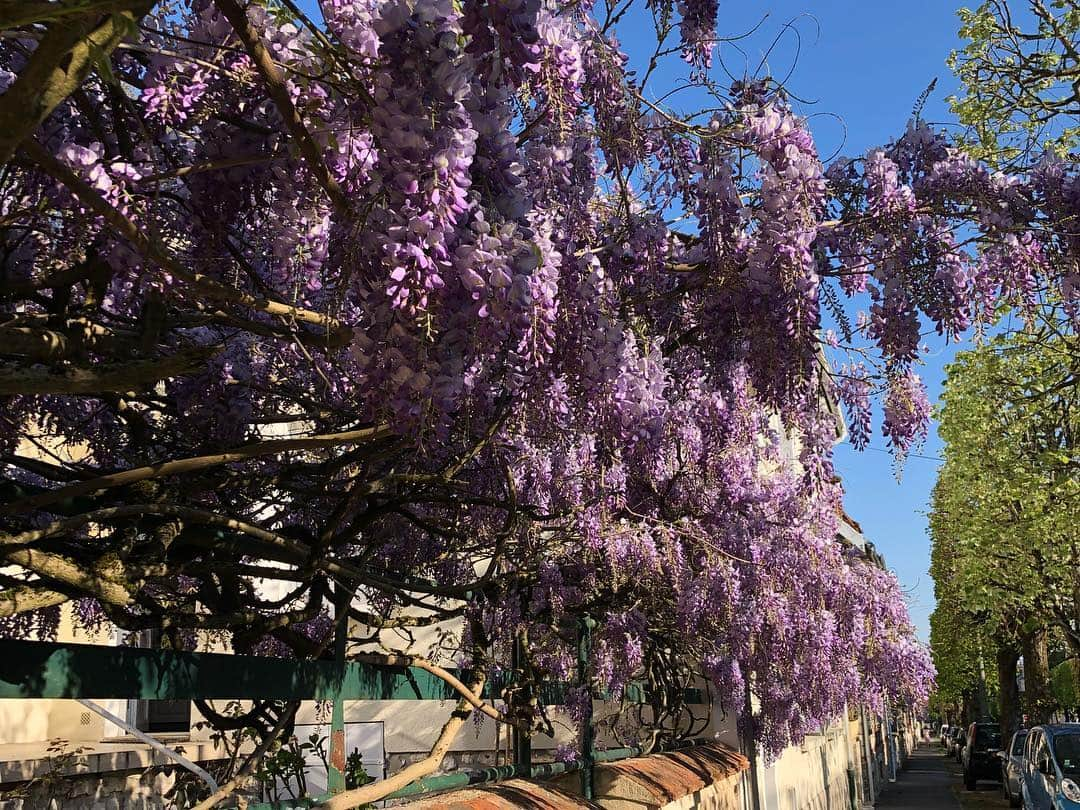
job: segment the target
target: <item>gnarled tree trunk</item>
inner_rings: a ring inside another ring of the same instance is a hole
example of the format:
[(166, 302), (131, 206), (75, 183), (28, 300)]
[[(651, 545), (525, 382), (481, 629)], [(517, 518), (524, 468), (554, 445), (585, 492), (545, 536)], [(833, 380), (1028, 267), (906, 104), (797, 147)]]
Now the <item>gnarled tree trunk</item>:
[(1024, 710), (1030, 717), (1031, 725), (1047, 722), (1054, 709), (1055, 705), (1050, 686), (1050, 676), (1046, 628), (1041, 628), (1022, 637), (1021, 641), (1024, 666)]

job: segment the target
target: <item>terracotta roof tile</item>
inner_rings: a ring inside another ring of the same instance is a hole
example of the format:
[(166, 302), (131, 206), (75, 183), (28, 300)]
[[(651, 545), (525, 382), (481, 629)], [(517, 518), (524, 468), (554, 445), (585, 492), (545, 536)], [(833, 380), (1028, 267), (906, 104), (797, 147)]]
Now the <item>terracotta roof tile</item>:
[(652, 797), (656, 806), (661, 806), (739, 773), (749, 767), (748, 759), (740, 753), (720, 743), (706, 743), (691, 748), (604, 764), (597, 767), (597, 781), (605, 786), (614, 785), (619, 776), (630, 779)]
[(586, 801), (579, 797), (549, 785), (518, 779), (501, 782), (457, 791), (409, 803), (408, 810), (509, 810), (513, 808), (525, 808), (529, 810), (580, 810), (584, 808), (598, 808), (599, 806)]
[(558, 780), (558, 785), (517, 779), (469, 788), (415, 801), (408, 804), (408, 810), (509, 810), (514, 807), (529, 810), (579, 810), (583, 808), (623, 807), (628, 800), (636, 807), (660, 807), (702, 789), (707, 785), (720, 783), (750, 767), (747, 757), (721, 743), (709, 742), (686, 749), (596, 765), (594, 776), (596, 795), (595, 804), (574, 795), (578, 782), (578, 774), (568, 774)]

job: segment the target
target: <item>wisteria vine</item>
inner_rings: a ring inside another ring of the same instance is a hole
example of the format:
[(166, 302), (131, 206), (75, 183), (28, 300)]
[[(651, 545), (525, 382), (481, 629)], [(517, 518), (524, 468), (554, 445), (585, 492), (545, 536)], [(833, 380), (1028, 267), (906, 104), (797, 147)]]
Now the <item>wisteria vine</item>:
[[(127, 629), (164, 628), (180, 646), (200, 632), (225, 634), (240, 653), (315, 655), (324, 647), (335, 589), (347, 589), (354, 636), (408, 644), (429, 625), (464, 627), (441, 652), (483, 669), (523, 643), (522, 679), (572, 677), (574, 624), (587, 614), (600, 621), (591, 669), (594, 685), (619, 695), (629, 681), (710, 678), (724, 706), (741, 711), (748, 688), (759, 700), (745, 727), (773, 754), (857, 701), (924, 700), (932, 677), (894, 577), (835, 543), (842, 499), (830, 452), (843, 431), (834, 402), (845, 404), (852, 443), (869, 444), (875, 395), (884, 399), (882, 434), (901, 457), (926, 433), (929, 410), (916, 367), (925, 324), (951, 338), (1009, 308), (1062, 310), (1066, 329), (1078, 313), (1077, 235), (1064, 224), (1080, 215), (1080, 175), (1053, 159), (1013, 176), (990, 173), (919, 121), (885, 147), (823, 167), (806, 123), (770, 81), (741, 82), (707, 115), (682, 115), (646, 102), (614, 33), (588, 3), (506, 0), (326, 0), (314, 22), (289, 5), (193, 0), (126, 8), (133, 23), (73, 85), (48, 86), (54, 105), (32, 121), (17, 106), (30, 83), (60, 81), (40, 68), (65, 47), (47, 14), (0, 39), (0, 124), (10, 156), (0, 178), (0, 397), (2, 487), (0, 554), (18, 573), (0, 573), (0, 617), (21, 634), (68, 600)], [(703, 88), (716, 38), (716, 3), (679, 1), (681, 50)], [(862, 357), (831, 367), (839, 341), (823, 337), (822, 301), (852, 298)], [(677, 706), (651, 720), (664, 736), (690, 733)], [(109, 22), (86, 11), (87, 32)]]

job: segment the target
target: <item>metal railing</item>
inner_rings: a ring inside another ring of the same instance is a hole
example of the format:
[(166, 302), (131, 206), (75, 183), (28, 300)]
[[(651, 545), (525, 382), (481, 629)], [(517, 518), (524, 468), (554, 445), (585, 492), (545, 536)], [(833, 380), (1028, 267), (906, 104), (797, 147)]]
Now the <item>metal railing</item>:
[[(332, 702), (327, 797), (345, 790), (344, 702), (360, 700), (449, 700), (459, 698), (458, 692), (440, 677), (420, 668), (345, 660), (344, 633), (339, 633), (332, 660), (304, 660), (81, 644), (0, 639), (0, 698), (180, 700), (315, 700)], [(593, 798), (593, 765), (643, 754), (639, 748), (596, 750), (591, 710), (584, 721), (579, 756), (574, 761), (533, 764), (530, 737), (515, 731), (514, 764), (424, 777), (392, 794), (388, 798), (404, 798), (513, 778), (544, 778), (580, 771), (582, 797)], [(587, 617), (579, 623), (577, 683), (585, 682), (595, 622)], [(562, 705), (569, 683), (550, 683), (540, 689), (539, 701), (545, 705)], [(309, 807), (327, 796), (272, 804), (248, 804), (262, 810)], [(630, 684), (623, 698), (643, 703), (648, 696), (644, 684)], [(486, 685), (482, 696), (491, 700), (508, 684), (495, 679)], [(681, 697), (687, 704), (701, 704), (704, 698), (699, 690), (687, 689)], [(462, 680), (466, 673), (449, 670)]]

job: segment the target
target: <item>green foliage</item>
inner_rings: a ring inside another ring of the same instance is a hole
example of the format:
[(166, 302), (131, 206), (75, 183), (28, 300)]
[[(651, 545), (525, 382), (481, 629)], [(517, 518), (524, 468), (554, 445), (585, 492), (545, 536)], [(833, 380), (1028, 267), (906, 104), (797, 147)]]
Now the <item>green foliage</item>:
[(1075, 338), (1049, 331), (997, 337), (988, 344), (962, 354), (948, 370), (946, 388), (938, 415), (946, 457), (933, 493), (930, 527), (933, 543), (931, 568), (938, 604), (931, 621), (931, 638), (942, 698), (956, 700), (979, 684), (983, 672), (992, 680), (997, 644), (1009, 643), (1038, 626), (1055, 625), (1074, 650), (1080, 647), (1074, 632), (1078, 601), (1077, 561), (1080, 557), (1080, 461), (1075, 440), (1080, 431), (1080, 396), (1076, 382), (1080, 359)]
[(368, 774), (364, 766), (361, 754), (358, 749), (354, 749), (348, 756), (346, 760), (345, 771), (345, 776), (346, 788), (350, 790), (365, 785), (374, 780), (374, 778)]
[(1065, 707), (1075, 707), (1080, 706), (1080, 697), (1077, 692), (1077, 659), (1068, 659), (1055, 666), (1051, 673), (1051, 685), (1053, 696), (1059, 705)]
[(962, 94), (949, 99), (952, 109), (969, 131), (962, 140), (973, 155), (993, 163), (1009, 163), (1040, 147), (1064, 156), (1080, 145), (1080, 4), (1075, 0), (1030, 0), (1014, 3), (1015, 10), (1004, 0), (988, 0), (974, 10), (962, 8), (957, 12), (961, 22), (959, 34), (968, 44), (951, 54), (947, 63), (963, 84)]
[(17, 802), (24, 806), (53, 806), (64, 799), (63, 785), (75, 770), (81, 754), (87, 749), (81, 746), (71, 748), (68, 740), (53, 737), (46, 748), (46, 767), (43, 773), (24, 783), (17, 783), (12, 787), (0, 790), (0, 803)]

